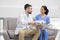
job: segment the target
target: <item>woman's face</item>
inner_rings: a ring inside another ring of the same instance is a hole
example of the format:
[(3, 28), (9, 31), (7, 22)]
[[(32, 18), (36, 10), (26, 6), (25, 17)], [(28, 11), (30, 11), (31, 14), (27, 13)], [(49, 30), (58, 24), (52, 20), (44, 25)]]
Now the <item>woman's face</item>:
[(43, 7), (41, 7), (40, 11), (42, 14), (46, 14), (44, 13), (46, 12)]

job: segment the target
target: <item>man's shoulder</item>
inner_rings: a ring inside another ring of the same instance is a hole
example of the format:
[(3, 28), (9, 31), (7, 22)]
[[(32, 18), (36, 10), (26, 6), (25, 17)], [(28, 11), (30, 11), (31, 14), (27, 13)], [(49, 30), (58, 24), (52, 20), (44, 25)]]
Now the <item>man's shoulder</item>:
[(24, 15), (26, 14), (22, 13), (18, 16), (21, 17), (26, 16)]

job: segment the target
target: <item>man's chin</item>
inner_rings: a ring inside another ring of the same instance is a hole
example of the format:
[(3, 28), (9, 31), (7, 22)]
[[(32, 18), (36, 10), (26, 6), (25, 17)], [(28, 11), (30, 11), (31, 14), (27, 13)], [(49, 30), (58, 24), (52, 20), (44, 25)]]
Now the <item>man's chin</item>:
[(32, 14), (30, 11), (29, 14)]

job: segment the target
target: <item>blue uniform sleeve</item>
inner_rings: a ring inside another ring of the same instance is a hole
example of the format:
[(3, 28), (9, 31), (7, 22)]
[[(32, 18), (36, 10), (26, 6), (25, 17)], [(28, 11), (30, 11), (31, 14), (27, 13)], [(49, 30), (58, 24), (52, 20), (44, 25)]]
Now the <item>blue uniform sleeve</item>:
[(36, 20), (34, 21), (38, 20), (38, 16), (39, 15), (35, 16), (34, 20)]
[(48, 25), (50, 22), (50, 18), (48, 16), (46, 22)]

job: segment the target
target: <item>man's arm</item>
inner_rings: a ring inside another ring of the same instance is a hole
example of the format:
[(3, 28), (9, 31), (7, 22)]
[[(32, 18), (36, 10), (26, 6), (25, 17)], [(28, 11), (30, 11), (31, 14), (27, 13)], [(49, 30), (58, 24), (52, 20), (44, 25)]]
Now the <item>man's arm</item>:
[(26, 20), (23, 15), (22, 15), (18, 17), (17, 22), (17, 27), (20, 27), (22, 25), (28, 25), (33, 24), (33, 23)]

